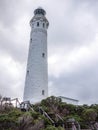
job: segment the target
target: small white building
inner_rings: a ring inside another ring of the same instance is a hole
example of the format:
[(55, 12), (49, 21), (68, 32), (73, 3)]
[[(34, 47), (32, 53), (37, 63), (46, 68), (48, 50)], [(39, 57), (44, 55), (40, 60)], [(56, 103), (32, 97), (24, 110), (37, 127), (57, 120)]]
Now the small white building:
[(69, 104), (78, 105), (79, 100), (74, 99), (66, 97), (60, 96), (58, 97), (62, 99), (62, 102), (65, 102)]

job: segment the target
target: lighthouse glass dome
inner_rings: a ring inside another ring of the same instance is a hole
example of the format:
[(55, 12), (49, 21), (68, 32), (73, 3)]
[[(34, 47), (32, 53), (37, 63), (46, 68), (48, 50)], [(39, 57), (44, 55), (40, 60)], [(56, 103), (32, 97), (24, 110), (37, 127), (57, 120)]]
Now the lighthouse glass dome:
[(35, 16), (36, 14), (41, 15), (39, 14), (44, 15), (46, 14), (45, 10), (40, 7), (38, 8), (34, 11)]

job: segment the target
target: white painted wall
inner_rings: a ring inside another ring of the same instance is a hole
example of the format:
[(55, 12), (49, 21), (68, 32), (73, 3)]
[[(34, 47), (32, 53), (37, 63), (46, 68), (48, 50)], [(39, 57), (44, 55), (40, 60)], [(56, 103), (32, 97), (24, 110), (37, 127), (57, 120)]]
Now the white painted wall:
[[(31, 27), (30, 42), (28, 58), (27, 64), (27, 68), (25, 84), (24, 95), (24, 101), (29, 100), (30, 100), (31, 103), (35, 103), (40, 101), (45, 98), (48, 97), (48, 78), (47, 61), (47, 34), (48, 22), (44, 15), (36, 15), (31, 19), (30, 23)], [(37, 22), (39, 22), (39, 26), (37, 26)], [(45, 24), (43, 27), (43, 23)], [(42, 94), (43, 93), (45, 94)]]

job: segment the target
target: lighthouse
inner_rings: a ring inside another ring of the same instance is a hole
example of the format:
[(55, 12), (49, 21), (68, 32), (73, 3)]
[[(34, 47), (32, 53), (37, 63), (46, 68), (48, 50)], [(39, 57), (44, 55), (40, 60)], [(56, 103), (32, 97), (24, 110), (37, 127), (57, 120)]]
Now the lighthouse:
[(49, 24), (49, 23), (46, 17), (45, 18), (46, 13), (44, 9), (40, 8), (38, 8), (34, 11), (34, 15), (30, 22), (31, 30), (30, 37), (30, 41), (28, 57), (27, 64), (26, 76), (25, 80), (24, 95), (23, 100), (25, 101), (29, 100), (31, 103), (35, 103), (39, 102), (47, 97), (48, 97), (48, 73), (47, 56), (47, 31)]

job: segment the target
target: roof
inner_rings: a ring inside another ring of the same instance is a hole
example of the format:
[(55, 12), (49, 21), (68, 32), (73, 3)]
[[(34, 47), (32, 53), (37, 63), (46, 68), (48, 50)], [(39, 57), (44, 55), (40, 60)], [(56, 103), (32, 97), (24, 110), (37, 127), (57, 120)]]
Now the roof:
[(58, 97), (61, 98), (70, 100), (78, 102), (80, 101), (78, 100), (66, 97), (60, 96)]

